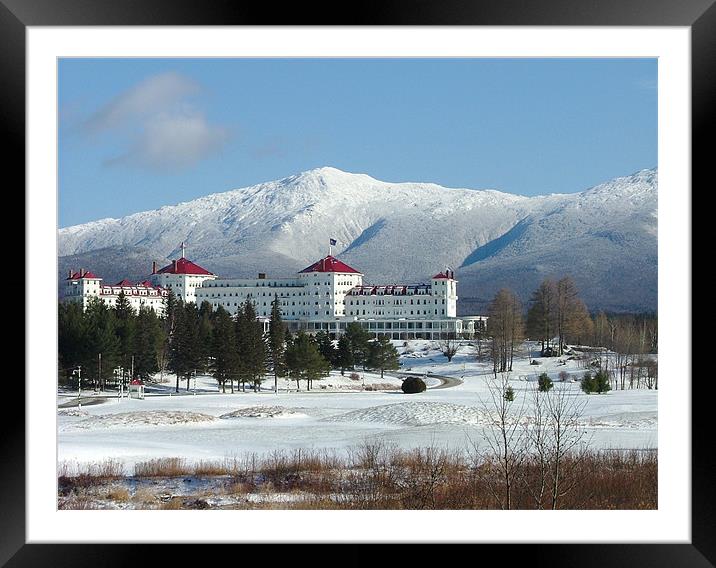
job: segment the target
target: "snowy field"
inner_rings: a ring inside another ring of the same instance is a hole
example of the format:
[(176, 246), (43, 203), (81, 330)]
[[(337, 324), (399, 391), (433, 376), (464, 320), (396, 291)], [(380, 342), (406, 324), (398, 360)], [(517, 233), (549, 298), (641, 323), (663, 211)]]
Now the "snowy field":
[[(449, 364), (431, 341), (415, 339), (406, 349), (401, 342), (393, 342), (402, 354), (400, 371), (386, 372), (386, 377), (358, 371), (358, 380), (337, 373), (314, 383), (314, 390), (297, 392), (295, 383), (279, 381), (279, 394), (273, 393), (273, 379), (267, 380), (261, 393), (250, 391), (221, 394), (212, 377), (198, 377), (194, 395), (182, 382), (179, 395), (174, 393), (174, 377), (170, 376), (161, 384), (148, 386), (145, 400), (121, 398), (108, 392), (100, 403), (75, 406), (78, 393), (58, 392), (58, 462), (96, 462), (111, 458), (125, 462), (128, 473), (135, 462), (164, 457), (181, 457), (190, 462), (238, 457), (250, 452), (266, 454), (276, 450), (309, 449), (342, 451), (369, 441), (381, 440), (405, 448), (433, 444), (458, 449), (469, 449), (471, 440), (480, 443), (490, 420), (491, 408), (488, 384), (492, 367), (490, 361), (476, 362), (474, 348), (465, 344)], [(537, 358), (541, 365), (530, 365), (527, 350), (516, 360), (509, 380), (516, 393), (514, 405), (525, 403), (523, 420), (530, 421), (530, 399), (538, 374), (547, 371), (558, 388), (568, 388), (570, 395), (586, 403), (580, 423), (590, 438), (593, 448), (657, 448), (657, 390), (612, 391), (602, 395), (587, 395), (581, 392), (578, 379), (585, 371), (569, 358)], [(427, 375), (428, 391), (407, 396), (399, 389), (404, 371)], [(559, 371), (572, 373), (576, 382), (558, 383)], [(83, 400), (93, 393), (83, 390)]]

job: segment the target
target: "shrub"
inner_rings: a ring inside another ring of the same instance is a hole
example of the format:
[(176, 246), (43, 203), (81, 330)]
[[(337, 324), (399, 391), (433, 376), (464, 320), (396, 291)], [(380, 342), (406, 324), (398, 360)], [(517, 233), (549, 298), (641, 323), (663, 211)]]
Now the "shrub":
[(506, 399), (509, 403), (510, 402), (514, 401), (514, 391), (512, 387), (508, 386), (505, 391), (504, 395), (505, 401)]
[(603, 370), (599, 370), (595, 375), (593, 381), (594, 381), (595, 391), (596, 392), (601, 394), (607, 392), (611, 389), (609, 377), (608, 373)]
[(538, 380), (538, 388), (540, 392), (547, 392), (553, 387), (553, 383), (546, 372), (539, 375)]
[(594, 392), (594, 380), (590, 372), (585, 372), (580, 384), (582, 391), (588, 394)]
[(607, 392), (611, 389), (608, 372), (602, 370), (598, 370), (593, 377), (589, 372), (585, 373), (581, 383), (581, 387), (584, 392), (588, 394), (595, 393), (599, 394)]
[(417, 377), (408, 377), (402, 382), (401, 388), (404, 393), (409, 394), (424, 392), (426, 389), (426, 384), (421, 378)]
[(353, 380), (360, 380), (360, 375), (357, 373), (351, 373), (349, 376), (350, 379)]
[(564, 371), (560, 371), (559, 376), (558, 374), (560, 382), (565, 382), (569, 380), (570, 379), (570, 375), (568, 372)]

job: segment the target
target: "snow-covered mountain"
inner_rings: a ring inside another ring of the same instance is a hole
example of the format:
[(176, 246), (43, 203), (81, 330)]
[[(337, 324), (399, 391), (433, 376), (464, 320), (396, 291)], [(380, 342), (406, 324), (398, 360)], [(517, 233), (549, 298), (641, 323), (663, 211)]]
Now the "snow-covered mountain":
[(387, 183), (363, 174), (351, 174), (327, 166), (280, 180), (206, 196), (193, 201), (114, 219), (105, 219), (59, 230), (60, 278), (69, 267), (88, 267), (109, 281), (147, 276), (153, 259), (163, 263), (177, 256), (180, 242), (188, 242), (187, 256), (220, 276), (250, 276), (260, 271), (276, 276), (288, 276), (326, 254), (329, 237), (338, 241), (333, 254), (365, 273), (365, 281), (387, 283), (424, 280), (446, 266), (457, 270), (461, 313), (481, 311), (498, 288), (511, 287), (525, 300), (544, 277), (572, 275), (589, 307), (619, 310), (656, 309), (657, 259), (657, 169), (644, 170), (581, 192), (528, 198), (492, 190), (453, 189), (427, 183)]

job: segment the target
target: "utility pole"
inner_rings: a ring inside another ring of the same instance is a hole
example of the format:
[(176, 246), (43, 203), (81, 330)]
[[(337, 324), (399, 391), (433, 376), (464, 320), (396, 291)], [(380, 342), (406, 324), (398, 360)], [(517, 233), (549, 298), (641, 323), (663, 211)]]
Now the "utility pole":
[(124, 372), (125, 372), (124, 368), (120, 366), (114, 369), (114, 374), (119, 384), (118, 393), (118, 398), (121, 400), (123, 394)]
[(77, 365), (79, 366), (72, 372), (73, 375), (77, 374), (78, 378), (78, 400), (80, 399), (81, 395), (81, 366)]

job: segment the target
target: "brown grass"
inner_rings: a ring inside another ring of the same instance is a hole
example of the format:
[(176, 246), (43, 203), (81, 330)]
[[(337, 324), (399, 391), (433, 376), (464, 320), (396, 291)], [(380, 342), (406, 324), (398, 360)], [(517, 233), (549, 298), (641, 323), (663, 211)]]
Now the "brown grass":
[(68, 495), (74, 488), (89, 487), (104, 484), (108, 481), (123, 478), (125, 475), (124, 465), (118, 460), (108, 459), (101, 462), (96, 462), (84, 464), (65, 462), (60, 463), (58, 467), (58, 488), (61, 495)]
[(225, 460), (224, 462), (213, 460), (205, 461), (203, 460), (194, 465), (193, 470), (193, 474), (197, 476), (219, 476), (228, 474), (233, 470)]
[(130, 498), (129, 490), (124, 487), (111, 487), (106, 495), (106, 499), (115, 501), (120, 502), (128, 502)]
[(146, 504), (155, 503), (156, 499), (155, 495), (149, 490), (145, 488), (137, 489), (131, 497), (131, 501), (134, 503)]
[[(261, 459), (254, 455), (188, 466), (181, 458), (153, 460), (136, 465), (135, 474), (140, 477), (201, 475), (210, 481), (209, 489), (205, 483), (199, 493), (163, 502), (144, 487), (131, 494), (111, 476), (112, 468), (94, 468), (100, 475), (96, 480), (86, 473), (68, 479), (84, 482), (61, 486), (59, 506), (63, 508), (95, 508), (110, 500), (128, 503), (137, 508), (186, 509), (210, 508), (205, 500), (210, 496), (222, 494), (239, 498), (230, 508), (263, 509), (497, 509), (504, 507), (505, 488), (498, 461), (492, 456), (463, 454), (434, 446), (404, 450), (378, 443), (356, 447), (345, 457), (326, 452), (298, 450), (287, 452), (276, 451)], [(658, 458), (656, 451), (636, 451), (595, 451), (569, 455), (563, 459), (557, 509), (656, 509)], [(538, 489), (541, 482), (539, 462), (535, 457), (527, 456), (514, 471), (511, 490), (511, 509), (552, 508), (551, 493), (548, 489), (540, 495)], [(96, 485), (113, 483), (104, 495), (96, 495)], [(277, 494), (288, 494), (295, 497), (286, 501), (273, 501), (270, 497)], [(252, 494), (256, 499), (246, 500)]]
[(172, 499), (166, 502), (161, 503), (158, 509), (165, 510), (180, 510), (185, 508), (182, 498), (177, 497), (173, 497)]
[(172, 477), (186, 475), (192, 473), (193, 468), (188, 467), (184, 458), (159, 458), (147, 461), (135, 463), (135, 477)]

